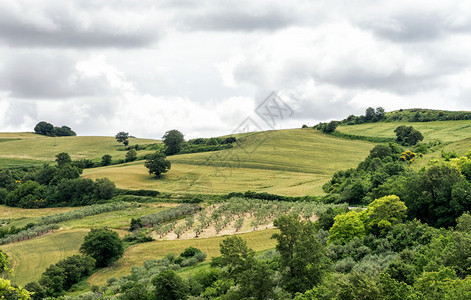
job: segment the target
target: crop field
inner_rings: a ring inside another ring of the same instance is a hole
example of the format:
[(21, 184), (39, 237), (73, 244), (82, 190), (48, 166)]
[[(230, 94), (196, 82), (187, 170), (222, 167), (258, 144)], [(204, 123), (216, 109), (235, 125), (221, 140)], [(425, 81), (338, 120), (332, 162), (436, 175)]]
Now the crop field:
[[(212, 257), (219, 255), (219, 245), (226, 236), (204, 238), (185, 240), (173, 240), (157, 241), (134, 245), (127, 249), (123, 257), (116, 263), (112, 266), (98, 271), (91, 276), (88, 281), (89, 284), (98, 285), (106, 284), (107, 279), (113, 277), (118, 278), (130, 273), (131, 267), (137, 265), (142, 265), (144, 261), (151, 259), (157, 259), (161, 258), (167, 254), (172, 253), (178, 254), (188, 247), (192, 246), (200, 249), (207, 254), (207, 262)], [(256, 251), (268, 250), (274, 248), (276, 244), (275, 240), (271, 239), (272, 234), (277, 231), (272, 229), (270, 230), (264, 230), (241, 234), (239, 236), (244, 239), (249, 247)]]
[[(57, 154), (63, 152), (69, 153), (72, 159), (91, 159), (97, 161), (105, 154), (112, 155), (113, 159), (121, 159), (125, 157), (126, 151), (119, 151), (118, 149), (122, 148), (122, 144), (117, 143), (114, 137), (86, 137), (82, 136), (68, 137), (48, 137), (42, 136), (32, 133), (0, 133), (0, 167), (11, 167), (21, 165), (35, 165), (47, 162), (53, 162)], [(159, 143), (159, 140), (129, 138), (130, 145)], [(151, 150), (138, 151), (138, 155), (142, 155), (154, 152)]]
[(38, 280), (40, 276), (49, 265), (57, 263), (60, 260), (72, 255), (80, 253), (78, 250), (83, 241), (84, 236), (88, 233), (89, 229), (75, 229), (60, 231), (37, 238), (17, 243), (2, 245), (1, 248), (9, 257), (12, 263), (12, 268), (14, 271), (14, 282), (20, 285), (24, 285), (34, 280)]
[(454, 142), (471, 137), (471, 121), (467, 120), (461, 120), (459, 121), (444, 121), (422, 122), (402, 122), (380, 123), (373, 123), (354, 125), (340, 126), (336, 129), (343, 133), (363, 136), (396, 138), (394, 131), (400, 125), (412, 126), (421, 132), (424, 136), (424, 142), (439, 140), (443, 142)]
[(135, 162), (121, 165), (90, 169), (84, 171), (84, 177), (95, 178), (101, 178), (106, 177), (115, 182), (118, 187), (132, 189), (154, 189), (162, 192), (183, 193), (213, 193), (217, 194), (250, 190), (254, 191), (296, 196), (310, 194), (323, 195), (322, 186), (336, 170), (353, 167), (366, 157), (374, 144), (366, 142), (344, 140), (319, 133), (311, 129), (288, 130), (265, 132), (246, 136), (239, 145), (231, 149), (212, 152), (177, 155), (169, 157), (173, 168), (160, 179), (149, 175), (142, 162)]

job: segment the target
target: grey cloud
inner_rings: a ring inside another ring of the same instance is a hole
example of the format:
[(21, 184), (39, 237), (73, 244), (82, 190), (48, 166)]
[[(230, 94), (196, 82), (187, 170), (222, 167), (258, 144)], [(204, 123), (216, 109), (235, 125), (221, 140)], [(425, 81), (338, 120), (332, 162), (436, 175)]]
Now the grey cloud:
[[(154, 42), (158, 39), (159, 30), (155, 28), (145, 28), (141, 26), (131, 29), (129, 25), (130, 20), (126, 20), (128, 11), (114, 11), (114, 21), (110, 22), (108, 16), (109, 12), (105, 9), (101, 12), (89, 13), (85, 7), (64, 4), (60, 2), (46, 1), (43, 8), (43, 3), (37, 5), (37, 11), (34, 16), (23, 14), (21, 10), (30, 11), (35, 8), (29, 7), (13, 8), (13, 5), (4, 5), (0, 11), (0, 40), (10, 46), (29, 47), (76, 48), (102, 48), (106, 47), (131, 48), (146, 46)], [(115, 21), (122, 18), (122, 23)], [(20, 0), (18, 5), (22, 5)]]
[(232, 12), (226, 11), (228, 12), (215, 12), (208, 14), (204, 13), (194, 16), (188, 16), (183, 22), (185, 29), (190, 30), (232, 31), (243, 31), (266, 30), (275, 30), (285, 27), (293, 22), (293, 18), (290, 16), (278, 11), (265, 11), (256, 13), (236, 11)]
[(60, 56), (33, 54), (26, 54), (11, 58), (0, 70), (0, 89), (9, 92), (11, 97), (18, 98), (53, 99), (75, 97), (84, 97), (96, 95), (110, 94), (107, 80), (103, 76), (93, 77), (85, 77), (75, 69), (75, 61), (64, 56)]
[(37, 108), (36, 103), (32, 102), (15, 102), (11, 101), (9, 104), (8, 109), (5, 115), (5, 119), (3, 120), (4, 124), (7, 124), (12, 127), (22, 128), (26, 125), (29, 125), (30, 121), (37, 118)]

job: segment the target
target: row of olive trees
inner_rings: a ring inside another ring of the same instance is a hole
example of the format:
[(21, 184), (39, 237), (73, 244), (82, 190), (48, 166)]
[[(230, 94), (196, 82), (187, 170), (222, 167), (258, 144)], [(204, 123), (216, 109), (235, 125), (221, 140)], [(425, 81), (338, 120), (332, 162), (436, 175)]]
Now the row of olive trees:
[(35, 226), (19, 232), (15, 234), (9, 235), (1, 239), (0, 240), (0, 245), (16, 242), (27, 240), (36, 237), (40, 236), (44, 234), (52, 231), (59, 228), (60, 226), (56, 224), (48, 224), (50, 225)]
[(196, 237), (200, 236), (208, 227), (213, 226), (217, 234), (230, 226), (237, 232), (241, 230), (250, 218), (250, 226), (255, 230), (261, 226), (268, 226), (275, 219), (283, 215), (288, 215), (300, 216), (305, 219), (310, 219), (315, 215), (319, 215), (324, 212), (330, 207), (334, 207), (336, 205), (330, 204), (302, 202), (296, 203), (291, 202), (256, 200), (241, 198), (231, 198), (230, 201), (212, 205), (206, 209), (201, 211), (196, 215), (191, 215), (178, 225), (176, 221), (169, 223), (162, 222), (153, 228), (160, 238), (172, 232), (179, 238), (186, 232), (192, 229)]
[(185, 203), (178, 206), (154, 213), (145, 215), (140, 218), (144, 226), (149, 227), (153, 227), (179, 218), (183, 216), (195, 213), (201, 209), (197, 204), (189, 204)]

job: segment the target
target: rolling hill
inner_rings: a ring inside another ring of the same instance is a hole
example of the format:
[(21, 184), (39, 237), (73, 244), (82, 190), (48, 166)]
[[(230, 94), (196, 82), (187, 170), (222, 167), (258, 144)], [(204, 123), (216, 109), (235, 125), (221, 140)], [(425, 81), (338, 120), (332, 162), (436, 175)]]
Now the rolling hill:
[[(48, 137), (39, 135), (32, 133), (0, 133), (0, 167), (10, 167), (30, 165), (39, 165), (45, 163), (53, 162), (57, 154), (63, 152), (69, 153), (72, 159), (90, 159), (95, 161), (99, 161), (101, 157), (106, 154), (112, 155), (114, 159), (121, 159), (125, 157), (126, 151), (119, 151), (123, 146), (118, 144), (114, 137), (103, 137), (97, 136), (89, 137), (83, 136), (61, 137)], [(160, 140), (129, 138), (130, 145), (159, 143)], [(140, 154), (152, 153), (152, 150), (143, 150)]]
[(366, 156), (374, 144), (369, 142), (345, 140), (320, 133), (310, 128), (261, 132), (241, 138), (239, 143), (234, 148), (220, 151), (169, 156), (173, 168), (160, 179), (150, 176), (142, 162), (136, 162), (125, 164), (84, 170), (84, 177), (95, 178), (109, 177), (119, 188), (140, 189), (154, 189), (162, 192), (183, 193), (218, 193), (239, 192), (248, 190), (289, 195), (323, 194), (321, 187), (331, 176), (336, 170), (354, 167)]

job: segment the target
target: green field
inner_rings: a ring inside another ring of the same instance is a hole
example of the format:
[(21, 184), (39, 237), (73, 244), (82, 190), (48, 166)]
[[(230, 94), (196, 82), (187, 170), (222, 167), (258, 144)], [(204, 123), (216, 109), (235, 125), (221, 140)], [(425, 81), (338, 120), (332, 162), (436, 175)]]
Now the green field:
[[(22, 165), (35, 165), (47, 162), (53, 162), (57, 154), (63, 152), (69, 153), (72, 159), (91, 159), (97, 161), (105, 154), (112, 155), (113, 159), (121, 159), (125, 157), (126, 151), (119, 151), (118, 149), (122, 148), (122, 144), (117, 143), (114, 137), (84, 137), (80, 136), (70, 137), (47, 137), (31, 133), (0, 133), (0, 139), (1, 143), (0, 152), (0, 167), (10, 167)], [(157, 140), (129, 138), (130, 145), (137, 144), (149, 144), (161, 142)], [(155, 152), (151, 150), (139, 151), (139, 155)]]
[(1, 248), (9, 257), (12, 263), (12, 268), (14, 271), (14, 282), (20, 285), (24, 285), (31, 281), (38, 280), (40, 276), (48, 266), (77, 253), (83, 241), (84, 236), (88, 233), (89, 229), (74, 229), (69, 230), (60, 231), (37, 238), (17, 243), (2, 245)]
[(360, 141), (351, 141), (325, 135), (311, 129), (295, 129), (289, 130), (263, 132), (246, 136), (239, 145), (231, 149), (221, 151), (189, 154), (177, 155), (169, 157), (172, 163), (172, 169), (159, 179), (149, 175), (142, 161), (120, 165), (84, 170), (84, 177), (95, 178), (109, 177), (119, 188), (139, 189), (154, 189), (162, 192), (183, 193), (218, 193), (239, 192), (248, 190), (296, 196), (311, 194), (323, 194), (322, 186), (336, 170), (353, 167), (366, 157), (374, 144)]
[[(119, 278), (130, 273), (132, 266), (138, 265), (142, 265), (144, 261), (151, 259), (159, 259), (169, 253), (179, 254), (186, 248), (192, 246), (200, 249), (207, 254), (207, 260), (215, 256), (219, 256), (219, 244), (226, 237), (222, 237), (202, 238), (198, 239), (180, 240), (156, 241), (148, 243), (138, 244), (127, 249), (123, 257), (111, 267), (100, 270), (92, 275), (88, 281), (90, 284), (101, 285), (106, 284), (107, 279), (113, 277)], [(249, 247), (256, 251), (260, 251), (274, 248), (276, 244), (275, 240), (271, 239), (272, 234), (277, 230), (262, 230), (238, 235), (244, 239)]]
[(471, 137), (471, 121), (467, 120), (462, 120), (458, 121), (444, 121), (422, 122), (411, 122), (371, 123), (356, 125), (338, 126), (337, 131), (348, 134), (373, 137), (383, 137), (394, 138), (396, 137), (394, 131), (400, 125), (412, 126), (421, 132), (424, 137), (424, 142), (439, 140), (443, 142), (454, 142)]

